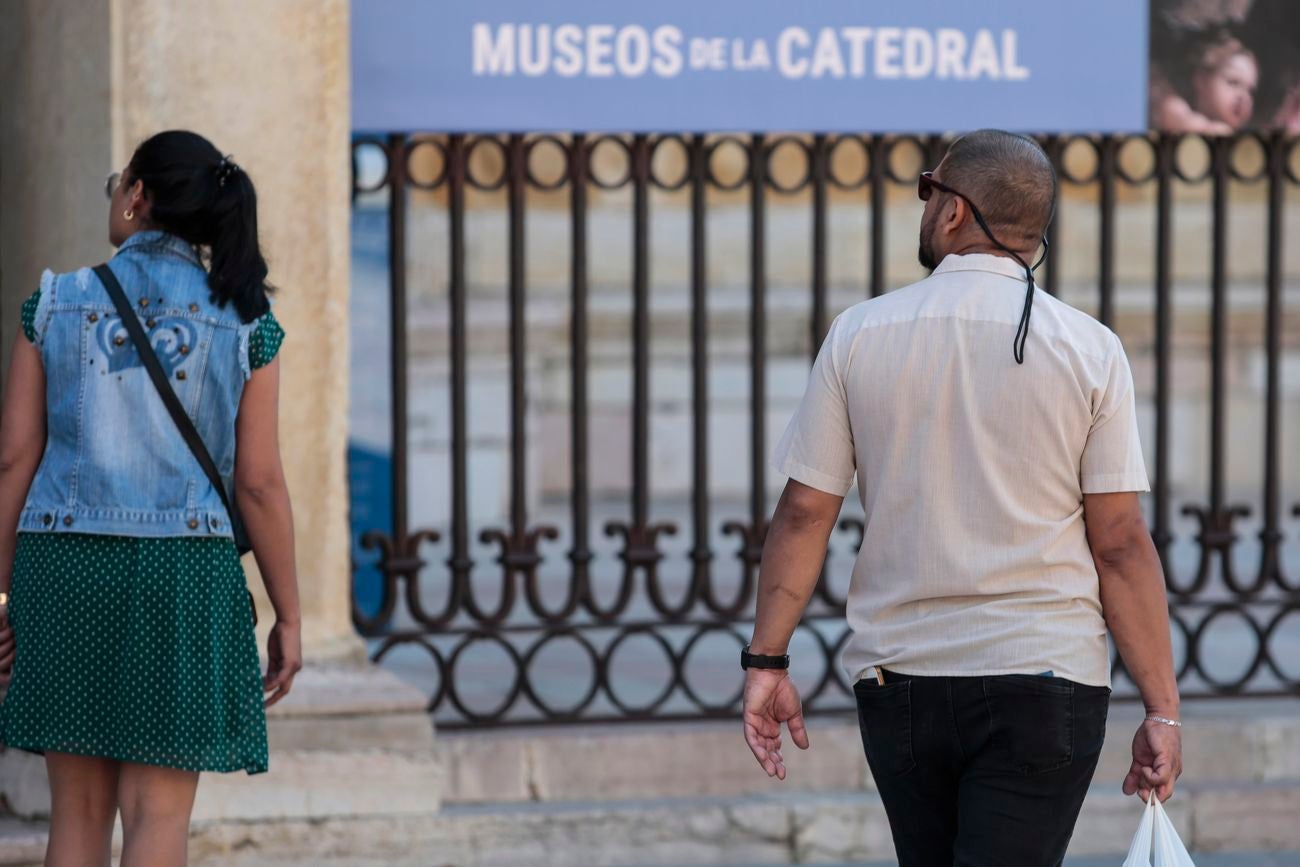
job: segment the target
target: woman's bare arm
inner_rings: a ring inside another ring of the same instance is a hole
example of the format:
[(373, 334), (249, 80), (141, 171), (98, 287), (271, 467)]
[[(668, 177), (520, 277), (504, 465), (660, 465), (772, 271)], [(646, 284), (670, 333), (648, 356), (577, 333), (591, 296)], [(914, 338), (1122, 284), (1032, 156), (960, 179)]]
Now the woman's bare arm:
[(301, 617), (296, 573), (295, 540), (292, 509), (282, 464), (278, 437), (280, 361), (276, 360), (254, 371), (243, 392), (236, 425), (237, 446), (235, 473), (236, 504), (247, 530), (265, 587), (277, 618), (268, 645), (269, 669), (263, 685), (275, 693), (267, 703), (271, 705), (288, 693), (294, 675), (301, 667)]
[[(20, 332), (15, 344), (0, 419), (0, 592), (10, 592), (16, 545), (18, 520), (45, 449), (46, 430), (45, 376), (39, 350)], [(8, 622), (6, 606), (0, 621), (0, 685), (9, 683), (15, 656), (15, 638)]]
[(12, 352), (9, 378), (5, 388), (3, 409), (0, 413), (0, 591), (9, 592), (16, 542), (17, 524), (31, 484), (43, 456), (46, 440), (45, 374), (39, 351), (20, 331)]

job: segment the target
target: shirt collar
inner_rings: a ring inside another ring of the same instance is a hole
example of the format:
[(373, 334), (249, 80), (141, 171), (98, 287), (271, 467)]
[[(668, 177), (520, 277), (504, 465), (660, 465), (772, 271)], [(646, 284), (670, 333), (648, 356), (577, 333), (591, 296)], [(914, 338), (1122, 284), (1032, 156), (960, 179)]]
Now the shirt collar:
[(126, 239), (119, 248), (119, 253), (132, 248), (151, 249), (174, 253), (196, 264), (202, 263), (195, 249), (191, 244), (177, 236), (160, 230), (142, 230), (136, 232)]
[(1013, 259), (1008, 257), (982, 253), (964, 254), (949, 254), (934, 270), (933, 274), (961, 271), (981, 271), (1012, 278), (1022, 282), (1026, 280), (1025, 269)]

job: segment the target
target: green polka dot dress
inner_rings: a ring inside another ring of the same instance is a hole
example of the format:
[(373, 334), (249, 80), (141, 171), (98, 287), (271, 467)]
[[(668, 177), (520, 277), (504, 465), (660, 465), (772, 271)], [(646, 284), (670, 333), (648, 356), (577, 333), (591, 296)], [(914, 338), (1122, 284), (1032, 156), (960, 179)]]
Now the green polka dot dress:
[[(268, 751), (260, 667), (244, 571), (232, 540), (224, 538), (147, 538), (63, 533), (18, 533), (9, 615), (18, 645), (12, 682), (0, 708), (0, 742), (26, 751), (71, 753), (197, 771), (261, 773), (268, 769)], [(285, 332), (269, 313), (250, 336), (250, 364), (255, 368), (269, 364), (279, 350)], [(23, 305), (23, 327), (31, 340), (38, 293)]]

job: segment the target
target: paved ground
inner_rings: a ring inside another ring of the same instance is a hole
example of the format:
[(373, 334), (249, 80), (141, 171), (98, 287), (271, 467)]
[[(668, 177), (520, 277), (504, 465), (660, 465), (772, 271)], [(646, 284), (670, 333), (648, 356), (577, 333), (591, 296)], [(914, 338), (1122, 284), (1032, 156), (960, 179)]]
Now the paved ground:
[[(1191, 853), (1198, 867), (1293, 867), (1300, 864), (1300, 851), (1288, 852), (1241, 852), (1219, 853)], [(1092, 856), (1079, 858), (1066, 858), (1065, 867), (1114, 867), (1121, 859), (1116, 856)], [(896, 867), (892, 862), (874, 862), (869, 864), (841, 865), (824, 865), (824, 867)]]

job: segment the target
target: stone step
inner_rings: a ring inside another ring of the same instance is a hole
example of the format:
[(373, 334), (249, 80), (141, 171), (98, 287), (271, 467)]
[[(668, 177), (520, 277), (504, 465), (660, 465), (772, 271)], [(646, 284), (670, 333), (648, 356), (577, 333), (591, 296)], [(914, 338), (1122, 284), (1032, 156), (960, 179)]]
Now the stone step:
[[(516, 804), (446, 807), (436, 815), (286, 820), (262, 822), (196, 822), (191, 839), (191, 862), (196, 865), (239, 865), (243, 867), (287, 867), (293, 865), (500, 867), (632, 867), (710, 865), (856, 864), (891, 861), (893, 855), (888, 826), (879, 798), (868, 791), (733, 798)], [(1185, 843), (1193, 853), (1263, 850), (1290, 852), (1300, 849), (1300, 783), (1185, 787), (1167, 807)], [(1098, 786), (1087, 799), (1070, 850), (1072, 858), (1123, 855), (1141, 816), (1140, 802)], [(39, 864), (44, 827), (10, 823), (0, 827), (0, 865)]]
[[(443, 775), (442, 797), (445, 804), (458, 804), (636, 798), (729, 797), (784, 792), (872, 791), (874, 787), (863, 753), (856, 720), (846, 715), (809, 718), (810, 752), (786, 746), (787, 781), (779, 784), (762, 774), (743, 741), (738, 720), (644, 725), (567, 726), (489, 731), (439, 732), (437, 750)], [(1272, 782), (1300, 779), (1300, 703), (1290, 699), (1236, 699), (1187, 702), (1184, 706), (1184, 784)], [(1131, 762), (1131, 740), (1143, 714), (1140, 704), (1116, 702), (1111, 705), (1106, 745), (1095, 778), (1098, 785), (1117, 789)]]
[[(440, 779), (433, 729), (423, 695), (384, 669), (371, 666), (311, 665), (298, 674), (292, 694), (268, 711), (269, 773), (250, 776), (243, 773), (203, 774), (193, 814), (195, 821), (258, 820), (395, 814), (428, 815), (438, 810)], [(11, 813), (26, 820), (48, 817), (50, 797), (43, 757), (18, 750), (0, 752), (0, 791)]]

